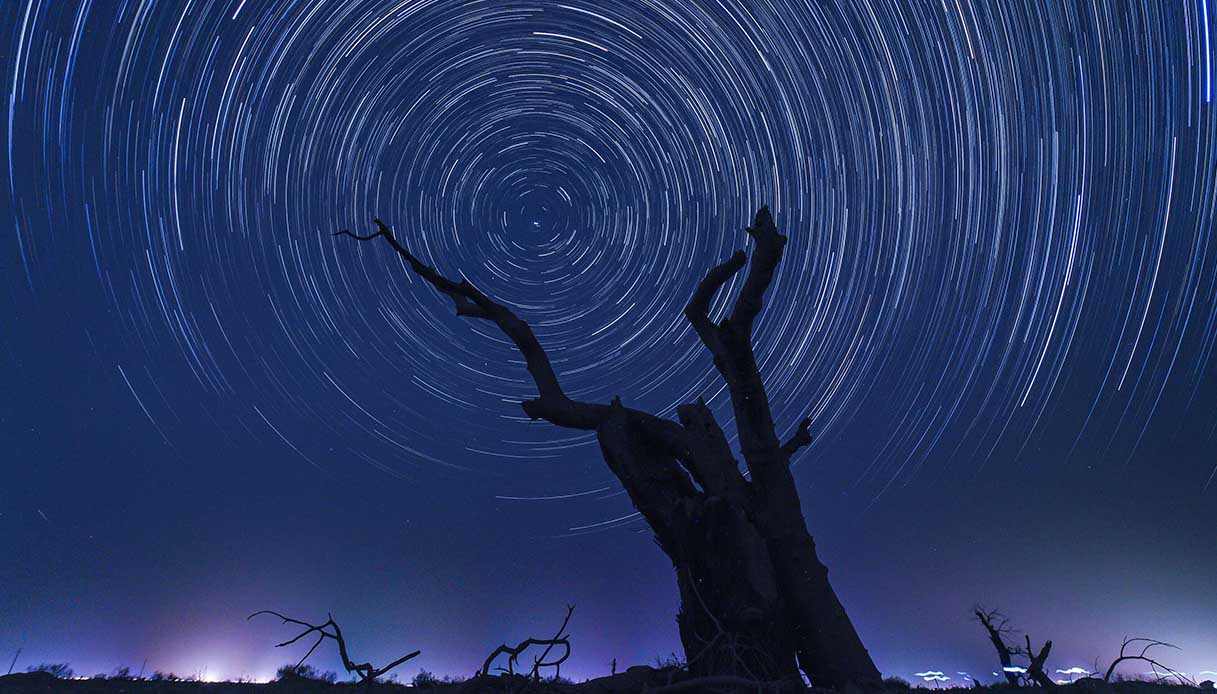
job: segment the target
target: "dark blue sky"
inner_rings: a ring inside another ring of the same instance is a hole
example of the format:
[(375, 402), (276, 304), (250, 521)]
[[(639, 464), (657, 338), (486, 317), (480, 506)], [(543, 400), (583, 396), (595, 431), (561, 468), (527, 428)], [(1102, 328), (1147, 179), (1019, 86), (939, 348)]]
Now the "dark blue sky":
[(9, 0), (0, 5), (4, 138), (0, 299), (0, 659), (22, 647), (19, 666), (68, 659), (85, 675), (123, 665), (223, 677), (266, 676), (293, 656), (270, 647), (288, 632), (243, 616), (267, 607), (310, 619), (333, 611), (358, 653), (382, 661), (421, 647), (415, 667), (468, 675), (495, 645), (553, 629), (574, 602), (572, 674), (581, 678), (678, 650), (672, 570), (601, 459), (592, 436), (527, 421), (516, 403), (534, 394), (520, 359), (493, 327), (461, 321), (386, 248), (331, 237), (382, 216), (412, 251), (451, 275), (460, 272), (531, 322), (572, 394), (668, 414), (699, 395), (728, 423), (728, 398), (680, 311), (703, 272), (746, 243), (742, 228), (765, 202), (790, 240), (755, 341), (782, 432), (810, 413), (818, 440), (795, 461), (807, 516), (843, 601), (883, 673), (908, 677), (925, 668), (990, 677), (992, 656), (969, 610), (977, 602), (1002, 608), (1036, 639), (1054, 639), (1054, 668), (1109, 660), (1125, 635), (1153, 635), (1183, 647), (1167, 660), (1192, 674), (1217, 670), (1217, 241), (1217, 116), (1214, 111), (1217, 11), (1204, 0), (1049, 3), (942, 1), (357, 2), (252, 0), (174, 2)]

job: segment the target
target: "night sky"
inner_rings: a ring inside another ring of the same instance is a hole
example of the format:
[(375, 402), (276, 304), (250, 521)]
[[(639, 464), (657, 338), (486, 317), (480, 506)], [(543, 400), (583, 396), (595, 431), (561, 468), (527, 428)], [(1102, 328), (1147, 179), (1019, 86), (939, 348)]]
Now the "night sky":
[[(928, 669), (993, 678), (993, 650), (969, 615), (975, 602), (1002, 609), (1035, 640), (1054, 639), (1051, 668), (1106, 664), (1125, 636), (1156, 636), (1183, 648), (1163, 659), (1200, 680), (1217, 670), (1217, 210), (1217, 7), (1207, 0), (439, 0), (0, 0), (4, 141), (0, 222), (0, 662), (70, 661), (80, 675), (126, 666), (213, 677), (266, 677), (307, 650), (273, 649), (291, 630), (244, 616), (261, 608), (343, 625), (356, 658), (380, 662), (423, 649), (402, 671), (469, 675), (496, 644), (550, 633), (573, 602), (571, 677), (591, 677), (679, 650), (673, 570), (602, 460), (593, 435), (526, 420), (517, 403), (536, 394), (519, 356), (492, 324), (455, 318), (450, 301), (413, 276), (387, 245), (332, 237), (382, 216), (410, 250), (449, 275), (462, 274), (532, 323), (572, 396), (673, 415), (675, 406), (703, 395), (724, 424), (731, 420), (727, 393), (681, 310), (704, 271), (750, 243), (741, 229), (768, 203), (789, 243), (755, 336), (781, 436), (810, 414), (817, 439), (794, 462), (806, 514), (840, 596), (883, 674), (907, 677)], [(309, 662), (340, 669), (327, 646)]]

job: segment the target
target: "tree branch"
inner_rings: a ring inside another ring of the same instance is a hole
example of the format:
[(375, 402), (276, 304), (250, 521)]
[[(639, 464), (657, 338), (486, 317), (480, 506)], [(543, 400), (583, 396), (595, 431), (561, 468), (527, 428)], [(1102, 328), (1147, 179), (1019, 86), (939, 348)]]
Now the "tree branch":
[(766, 205), (757, 212), (753, 225), (746, 230), (756, 242), (756, 246), (744, 285), (736, 301), (730, 320), (737, 328), (745, 328), (750, 335), (753, 322), (763, 306), (763, 296), (770, 285), (777, 265), (781, 259), (787, 238), (778, 232), (769, 209)]
[[(453, 301), (458, 315), (492, 321), (512, 341), (523, 356), (539, 392), (538, 398), (520, 403), (526, 414), (533, 419), (543, 419), (561, 427), (593, 431), (610, 413), (609, 406), (572, 400), (566, 395), (559, 382), (548, 356), (528, 324), (506, 307), (494, 301), (466, 280), (455, 282), (445, 277), (410, 253), (395, 237), (389, 227), (381, 219), (376, 219), (377, 231), (365, 236), (356, 235), (348, 230), (339, 231), (334, 236), (348, 236), (360, 241), (382, 238), (409, 263), (411, 270)], [(631, 408), (625, 408), (628, 421), (663, 451), (683, 461), (689, 454), (689, 443), (682, 427), (672, 421)]]
[(715, 354), (719, 348), (718, 344), (717, 327), (708, 316), (709, 308), (714, 296), (723, 284), (742, 269), (747, 261), (747, 255), (741, 250), (735, 252), (730, 259), (710, 270), (699, 284), (685, 308), (684, 313), (705, 345)]
[[(275, 645), (278, 647), (287, 646), (312, 633), (320, 634), (318, 640), (300, 660), (295, 667), (299, 667), (327, 637), (336, 641), (343, 664), (347, 672), (356, 672), (363, 682), (374, 680), (399, 665), (421, 654), (420, 649), (410, 653), (381, 668), (376, 668), (368, 662), (357, 664), (350, 659), (345, 642), (338, 624), (333, 620), (332, 615), (327, 615), (328, 619), (324, 624), (315, 625), (296, 619), (287, 617), (277, 612), (263, 609), (248, 616), (247, 620), (262, 614), (268, 614), (278, 617), (286, 624), (294, 624), (305, 627), (305, 630), (293, 638)], [(325, 629), (332, 628), (332, 633)]]
[(799, 450), (803, 447), (808, 445), (814, 440), (810, 433), (811, 419), (805, 418), (800, 424), (795, 434), (786, 442), (782, 446), (782, 452), (789, 460)]
[(751, 342), (753, 324), (763, 305), (763, 295), (770, 285), (787, 239), (778, 233), (769, 208), (763, 206), (756, 214), (753, 225), (747, 228), (755, 243), (746, 278), (727, 319), (716, 325), (707, 316), (714, 295), (728, 279), (743, 268), (745, 258), (742, 250), (727, 261), (711, 269), (699, 284), (685, 309), (685, 314), (714, 358), (714, 364), (729, 388), (742, 452), (754, 480), (766, 485), (785, 486), (794, 482), (774, 477), (762, 469), (788, 465), (789, 455), (777, 438), (768, 399)]
[(529, 326), (505, 306), (494, 301), (466, 280), (455, 282), (445, 277), (413, 255), (398, 242), (387, 225), (377, 218), (378, 231), (363, 237), (346, 230), (338, 232), (334, 236), (346, 235), (362, 242), (382, 237), (407, 261), (413, 271), (454, 302), (458, 316), (488, 320), (496, 324), (500, 329), (516, 346), (525, 359), (527, 367), (539, 391), (539, 397), (522, 403), (523, 410), (533, 419), (544, 419), (560, 426), (585, 430), (595, 429), (605, 414), (605, 407), (572, 400), (564, 393), (547, 355)]
[[(1103, 678), (1103, 682), (1109, 682), (1118, 664), (1125, 661), (1133, 660), (1146, 662), (1156, 670), (1160, 668), (1168, 674), (1177, 678), (1184, 683), (1193, 685), (1195, 684), (1171, 668), (1152, 658), (1147, 655), (1149, 650), (1159, 646), (1178, 650), (1177, 646), (1151, 638), (1139, 637), (1137, 638), (1126, 638), (1122, 644), (1119, 655), (1110, 665)], [(1135, 655), (1125, 653), (1128, 646), (1135, 643), (1146, 643), (1140, 653)]]
[[(573, 612), (574, 606), (570, 605), (564, 620), (552, 639), (541, 639), (529, 638), (521, 642), (514, 648), (503, 644), (496, 648), (487, 658), (477, 676), (488, 676), (492, 663), (499, 655), (508, 654), (508, 673), (514, 673), (513, 667), (521, 654), (531, 646), (546, 646), (541, 656), (535, 659), (530, 675), (534, 679), (539, 678), (539, 667), (554, 667), (559, 671), (562, 663), (569, 658), (571, 651), (569, 639), (564, 633)], [(544, 660), (556, 644), (564, 648), (564, 653), (556, 660), (548, 662)]]

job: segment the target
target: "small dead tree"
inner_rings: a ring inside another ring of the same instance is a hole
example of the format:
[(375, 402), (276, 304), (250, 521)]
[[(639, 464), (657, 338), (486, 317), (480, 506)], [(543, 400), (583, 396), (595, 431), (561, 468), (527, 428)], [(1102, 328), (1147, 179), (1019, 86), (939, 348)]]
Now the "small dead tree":
[[(1130, 661), (1137, 661), (1144, 662), (1150, 665), (1159, 681), (1173, 677), (1183, 684), (1190, 686), (1196, 686), (1195, 682), (1181, 673), (1165, 665), (1148, 655), (1149, 651), (1156, 647), (1160, 647), (1180, 650), (1175, 645), (1154, 639), (1142, 637), (1124, 638), (1118, 657), (1112, 661), (1104, 675), (1103, 681), (1109, 683), (1118, 665), (1123, 662)], [(1125, 652), (1134, 644), (1144, 644), (1139, 653), (1131, 653)]]
[(1012, 656), (1018, 653), (1017, 647), (1011, 647), (1006, 643), (1005, 638), (1012, 635), (1014, 631), (1005, 616), (996, 610), (987, 610), (979, 605), (973, 609), (975, 617), (985, 629), (994, 647), (998, 654), (1004, 675), (1008, 683), (1013, 686), (1018, 686), (1020, 679), (1017, 672), (1013, 670), (1013, 663)]
[[(363, 241), (382, 239), (404, 260), (409, 269), (453, 302), (457, 316), (493, 323), (518, 348), (537, 387), (538, 397), (520, 403), (527, 416), (567, 428), (595, 432), (605, 461), (654, 532), (657, 543), (674, 565), (680, 598), (678, 630), (693, 675), (798, 681), (800, 668), (814, 685), (838, 689), (879, 686), (881, 677), (833, 589), (806, 523), (790, 466), (793, 455), (812, 441), (810, 420), (803, 420), (784, 443), (779, 437), (752, 342), (754, 328), (788, 239), (779, 232), (768, 208), (761, 208), (746, 231), (755, 245), (750, 258), (742, 249), (708, 272), (694, 290), (683, 312), (728, 388), (746, 476), (712, 410), (701, 399), (676, 407), (676, 421), (624, 406), (619, 397), (606, 404), (574, 400), (565, 392), (545, 350), (527, 322), (465, 279), (450, 280), (409, 252), (385, 223), (375, 219), (377, 230), (363, 236), (344, 230), (335, 234)], [(743, 272), (738, 295), (723, 317), (714, 319), (711, 308), (716, 293)]]
[(383, 667), (377, 668), (369, 663), (356, 664), (350, 659), (345, 641), (338, 625), (329, 614), (326, 623), (316, 625), (285, 616), (277, 612), (269, 610), (264, 610), (248, 615), (247, 620), (259, 615), (266, 614), (280, 618), (284, 624), (293, 624), (305, 627), (305, 630), (293, 638), (275, 645), (278, 647), (284, 647), (294, 643), (315, 632), (319, 638), (297, 663), (295, 667), (299, 668), (326, 638), (336, 641), (343, 664), (347, 672), (355, 672), (362, 682), (369, 685), (378, 678), (399, 665), (421, 654), (420, 650), (413, 651)]
[(1029, 661), (1027, 669), (1027, 676), (1039, 686), (1047, 688), (1054, 688), (1058, 685), (1045, 671), (1046, 660), (1054, 643), (1050, 640), (1046, 641), (1038, 652), (1033, 651), (1029, 635), (1024, 635), (1026, 647), (1025, 654)]
[[(569, 637), (565, 632), (575, 607), (571, 604), (567, 609), (567, 613), (560, 627), (551, 639), (528, 638), (514, 647), (503, 644), (496, 648), (486, 659), (477, 676), (482, 677), (490, 675), (490, 666), (501, 654), (508, 654), (507, 667), (498, 669), (509, 674), (515, 674), (514, 669), (520, 655), (532, 646), (545, 646), (545, 650), (535, 659), (528, 676), (534, 680), (540, 680), (540, 667), (554, 667), (554, 678), (560, 677), (560, 667), (569, 657), (571, 653)], [(562, 646), (563, 654), (551, 661), (545, 660), (555, 646)]]

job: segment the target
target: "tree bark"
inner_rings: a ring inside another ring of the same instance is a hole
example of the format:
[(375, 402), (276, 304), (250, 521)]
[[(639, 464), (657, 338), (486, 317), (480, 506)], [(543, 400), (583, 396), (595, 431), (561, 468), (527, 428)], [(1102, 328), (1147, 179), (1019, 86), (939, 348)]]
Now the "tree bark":
[[(750, 264), (743, 250), (706, 273), (684, 311), (728, 386), (743, 458), (750, 478), (745, 477), (724, 433), (703, 401), (679, 406), (677, 422), (623, 406), (618, 398), (608, 405), (574, 401), (565, 394), (547, 356), (528, 324), (465, 280), (451, 281), (410, 254), (379, 219), (378, 231), (366, 236), (340, 231), (361, 241), (383, 237), (417, 274), (454, 302), (458, 316), (493, 321), (520, 351), (537, 386), (539, 397), (521, 404), (527, 415), (564, 427), (595, 431), (605, 460), (655, 534), (656, 540), (675, 567), (681, 602), (677, 624), (690, 671), (697, 676), (733, 676), (757, 681), (796, 680), (800, 668), (815, 686), (837, 688), (878, 686), (881, 677), (830, 584), (805, 522), (789, 463), (794, 453), (811, 442), (810, 421), (805, 419), (789, 441), (780, 443), (751, 342), (753, 326), (782, 255), (786, 237), (778, 233), (768, 208), (762, 208), (747, 231), (756, 244)], [(716, 323), (707, 315), (715, 293), (747, 264), (748, 272), (728, 318)]]

